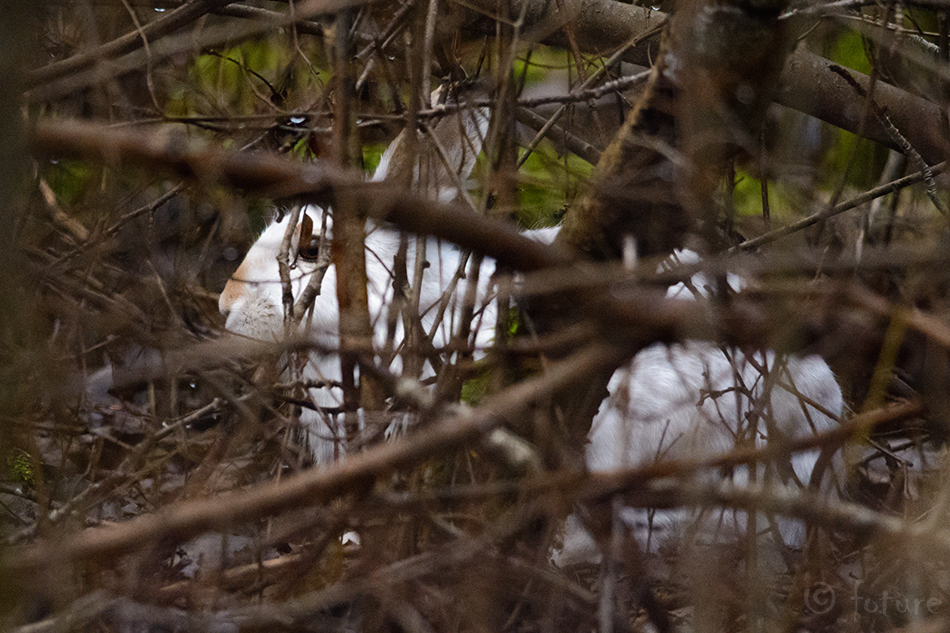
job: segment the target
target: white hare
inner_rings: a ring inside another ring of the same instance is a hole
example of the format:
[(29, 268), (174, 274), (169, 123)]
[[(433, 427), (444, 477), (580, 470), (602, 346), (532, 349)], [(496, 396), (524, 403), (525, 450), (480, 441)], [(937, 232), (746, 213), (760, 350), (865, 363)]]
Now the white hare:
[[(740, 444), (760, 446), (767, 441), (788, 443), (835, 427), (844, 407), (841, 389), (828, 365), (818, 356), (780, 356), (769, 350), (748, 355), (707, 342), (687, 340), (680, 344), (648, 346), (613, 374), (608, 386), (609, 393), (592, 422), (585, 458), (590, 471), (611, 471), (673, 460), (708, 457), (729, 452)], [(645, 550), (654, 553), (677, 544), (687, 533), (704, 543), (732, 541), (746, 532), (747, 515), (740, 511), (663, 510), (624, 508), (619, 512), (621, 521)], [(839, 458), (831, 459), (829, 472), (816, 472), (819, 450), (797, 453), (756, 470), (757, 481), (777, 486), (807, 487), (815, 474), (823, 490), (832, 490), (843, 469)], [(586, 532), (576, 514), (566, 522), (563, 546), (554, 552), (553, 560), (560, 565), (595, 561), (600, 557), (593, 539)], [(803, 525), (793, 520), (778, 519), (774, 522), (785, 545), (801, 546), (804, 535)], [(749, 472), (743, 466), (728, 474), (720, 472), (697, 475), (695, 482), (729, 476), (737, 486), (749, 482)], [(693, 301), (690, 290), (682, 283), (670, 288), (668, 297)], [(698, 272), (689, 284), (704, 295), (706, 278)], [(728, 282), (734, 291), (741, 285), (741, 278), (729, 274)], [(772, 519), (763, 516), (758, 529), (768, 529)], [(687, 252), (678, 257), (695, 263), (699, 257)]]
[[(301, 373), (312, 407), (302, 411), (301, 417), (316, 463), (327, 463), (345, 452), (345, 440), (342, 423), (334, 412), (342, 405), (339, 356), (332, 352), (339, 348), (339, 312), (336, 289), (336, 267), (330, 263), (322, 280), (321, 290), (296, 334), (316, 345)], [(278, 340), (285, 334), (282, 292), (277, 259), (290, 219), (287, 215), (270, 224), (254, 244), (221, 293), (218, 307), (226, 317), (226, 328), (235, 333), (259, 339)], [(386, 150), (372, 180), (380, 181), (411, 164), (413, 182), (431, 195), (445, 202), (461, 194), (457, 184), (469, 177), (488, 126), (487, 110), (464, 108), (438, 122), (431, 142), (440, 146), (445, 160), (433, 151), (420, 152), (420, 161), (407, 161), (406, 130), (401, 133)], [(456, 301), (443, 310), (443, 296), (450, 287), (463, 260), (459, 248), (433, 239), (423, 240), (425, 264), (420, 286), (411, 290), (418, 294), (421, 323), (436, 350), (446, 345), (457, 328), (457, 316), (463, 311)], [(404, 342), (402, 315), (388, 313), (394, 302), (394, 263), (400, 244), (400, 234), (389, 227), (369, 225), (365, 237), (368, 304), (377, 349), (382, 349), (392, 326), (396, 347)], [(290, 252), (292, 261), (291, 286), (295, 302), (317, 270), (320, 250), (332, 234), (332, 212), (312, 205), (304, 207), (294, 231)], [(475, 328), (477, 345), (486, 345), (495, 320), (493, 304), (486, 300), (488, 274), (479, 276), (476, 318), (486, 326)], [(407, 255), (410, 283), (418, 243), (410, 238)], [(464, 297), (465, 279), (458, 281), (455, 297)], [(397, 357), (391, 369), (398, 372), (401, 367)], [(422, 147), (430, 139), (419, 137)], [(320, 241), (324, 223), (327, 231)], [(441, 311), (446, 316), (436, 320)]]
[[(819, 357), (779, 357), (769, 350), (748, 356), (705, 342), (689, 341), (676, 345), (647, 347), (611, 377), (609, 393), (593, 422), (586, 451), (587, 468), (597, 471), (622, 469), (659, 460), (711, 455), (727, 451), (739, 443), (792, 440), (831, 428), (843, 407), (840, 389), (829, 367)], [(339, 357), (332, 351), (338, 348), (339, 311), (336, 295), (336, 270), (330, 264), (312, 310), (301, 326), (305, 339), (318, 343), (301, 375), (313, 385), (306, 391), (315, 408), (302, 411), (301, 420), (307, 430), (316, 461), (326, 463), (346, 451), (342, 424), (330, 411), (341, 404)], [(282, 292), (276, 259), (289, 222), (286, 217), (270, 225), (254, 245), (221, 294), (220, 305), (228, 330), (256, 338), (279, 339), (283, 334)], [(457, 183), (469, 175), (487, 126), (487, 114), (480, 110), (462, 111), (461, 117), (442, 120), (436, 130), (455, 176), (440, 162), (426, 183), (417, 171), (412, 180), (432, 195), (444, 200), (458, 195)], [(461, 258), (458, 249), (434, 240), (423, 240), (427, 262), (418, 292), (422, 324), (437, 349), (448, 342), (460, 310), (451, 307), (444, 311), (446, 319), (437, 319), (439, 304), (455, 277)], [(393, 302), (393, 268), (400, 237), (396, 230), (370, 225), (366, 239), (369, 308), (378, 349), (386, 342)], [(677, 538), (700, 518), (694, 512), (624, 509), (621, 518), (645, 547), (652, 550)], [(290, 280), (295, 301), (315, 271), (321, 226), (332, 229), (332, 217), (323, 209), (311, 206), (303, 210), (308, 219), (296, 226), (291, 250), (296, 264)], [(560, 565), (595, 558), (597, 549), (574, 515), (567, 523), (564, 546), (554, 554)], [(808, 483), (819, 455), (813, 452), (793, 455), (789, 461), (757, 474), (789, 485)], [(478, 346), (489, 342), (496, 307), (489, 299), (485, 285), (494, 263), (486, 260), (479, 272), (478, 322), (472, 327)], [(732, 538), (744, 529), (744, 516), (720, 511), (701, 523), (707, 539)], [(404, 146), (398, 137), (385, 153), (373, 180), (381, 180), (400, 169)], [(801, 541), (802, 528), (793, 522), (781, 522), (782, 537), (793, 544)], [(555, 239), (557, 228), (530, 232), (531, 238), (548, 243)], [(671, 289), (669, 295), (691, 301), (683, 283)], [(395, 319), (396, 344), (403, 342), (402, 319)], [(739, 468), (731, 476), (740, 485), (748, 477)], [(415, 240), (409, 240), (408, 262), (416, 256)], [(706, 281), (697, 274), (691, 285), (702, 288)], [(462, 280), (454, 296), (461, 297), (467, 280)], [(729, 284), (738, 286), (738, 278), (732, 277)]]

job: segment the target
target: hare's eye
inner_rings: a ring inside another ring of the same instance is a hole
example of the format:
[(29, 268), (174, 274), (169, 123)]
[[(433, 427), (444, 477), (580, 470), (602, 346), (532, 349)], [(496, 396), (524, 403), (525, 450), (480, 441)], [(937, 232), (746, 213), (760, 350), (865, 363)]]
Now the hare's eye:
[(298, 250), (298, 257), (306, 261), (314, 261), (319, 258), (320, 250), (320, 236), (312, 236), (308, 243), (301, 243)]
[(309, 215), (304, 214), (301, 221), (300, 226), (299, 244), (297, 256), (306, 261), (313, 261), (317, 259), (319, 255), (320, 236), (313, 233), (313, 223)]

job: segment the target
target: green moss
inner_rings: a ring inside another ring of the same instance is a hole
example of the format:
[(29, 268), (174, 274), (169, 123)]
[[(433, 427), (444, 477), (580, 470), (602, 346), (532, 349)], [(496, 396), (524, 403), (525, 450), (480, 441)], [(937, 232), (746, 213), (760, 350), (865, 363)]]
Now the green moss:
[(854, 31), (845, 31), (837, 37), (828, 56), (831, 60), (845, 67), (867, 74), (871, 72), (871, 65), (867, 56), (864, 38), (858, 33)]
[(90, 186), (92, 178), (98, 173), (88, 161), (70, 160), (61, 160), (51, 163), (45, 174), (46, 180), (60, 202), (65, 205), (71, 205), (79, 201)]
[(831, 190), (838, 188), (844, 178), (844, 184), (859, 188), (869, 188), (876, 184), (882, 169), (887, 159), (889, 149), (882, 145), (860, 138), (853, 134), (839, 128), (828, 127), (834, 139), (831, 144), (832, 149), (825, 155), (822, 172), (826, 177), (823, 186)]
[(362, 154), (364, 169), (367, 173), (374, 173), (378, 166), (382, 156), (386, 149), (387, 145), (383, 144), (369, 144), (362, 147)]
[(550, 142), (544, 140), (526, 161), (520, 171), (519, 199), (520, 205), (518, 221), (526, 228), (554, 225), (559, 221), (566, 206), (572, 203), (578, 195), (585, 190), (593, 168), (590, 164), (572, 154), (560, 156)]
[[(733, 207), (736, 218), (762, 217), (762, 180), (743, 171), (737, 169), (733, 199)], [(770, 218), (782, 222), (790, 222), (802, 216), (801, 210), (808, 208), (796, 193), (780, 180), (769, 180), (768, 187), (768, 198)]]
[(10, 477), (15, 481), (19, 483), (24, 483), (30, 486), (35, 485), (36, 465), (31, 455), (22, 449), (13, 449), (7, 456), (7, 465)]
[(468, 380), (462, 385), (461, 394), (461, 401), (472, 406), (476, 406), (489, 393), (492, 381), (491, 376), (491, 371), (486, 367), (482, 367), (479, 371), (478, 375)]
[[(294, 52), (273, 37), (245, 41), (238, 45), (197, 56), (189, 68), (187, 86), (170, 88), (166, 111), (169, 116), (183, 116), (209, 113), (209, 108), (239, 115), (260, 112), (263, 105), (286, 106), (301, 101), (310, 103), (314, 85), (325, 80), (327, 72), (308, 65), (306, 72), (299, 72), (301, 63)], [(305, 99), (299, 95), (309, 95)]]

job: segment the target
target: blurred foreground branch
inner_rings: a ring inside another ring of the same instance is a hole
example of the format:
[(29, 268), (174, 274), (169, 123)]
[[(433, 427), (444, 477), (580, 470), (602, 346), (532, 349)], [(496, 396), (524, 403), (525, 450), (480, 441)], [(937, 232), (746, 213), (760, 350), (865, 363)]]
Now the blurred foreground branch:
[[(330, 205), (338, 189), (345, 189), (367, 216), (393, 223), (406, 231), (440, 237), (493, 258), (514, 270), (528, 272), (545, 270), (558, 271), (557, 278), (571, 281), (571, 286), (554, 288), (572, 295), (571, 305), (599, 323), (603, 333), (636, 347), (659, 341), (673, 342), (687, 338), (719, 340), (731, 344), (759, 347), (775, 340), (806, 342), (822, 332), (815, 328), (832, 327), (832, 311), (837, 315), (849, 305), (863, 311), (869, 307), (846, 293), (834, 300), (834, 286), (811, 289), (817, 303), (802, 302), (800, 296), (780, 308), (800, 318), (777, 320), (771, 316), (779, 306), (766, 306), (750, 294), (741, 294), (726, 305), (668, 299), (664, 289), (638, 288), (619, 297), (610, 291), (599, 268), (577, 262), (569, 252), (524, 238), (511, 224), (476, 214), (463, 207), (441, 204), (389, 185), (363, 182), (360, 176), (319, 161), (307, 164), (266, 152), (245, 153), (226, 151), (188, 138), (113, 129), (94, 124), (75, 122), (37, 122), (29, 139), (34, 155), (87, 158), (115, 166), (142, 166), (208, 182), (218, 182), (261, 195), (298, 198)], [(790, 323), (808, 324), (810, 336), (798, 336), (788, 330)], [(890, 306), (875, 305), (875, 313), (890, 312)]]

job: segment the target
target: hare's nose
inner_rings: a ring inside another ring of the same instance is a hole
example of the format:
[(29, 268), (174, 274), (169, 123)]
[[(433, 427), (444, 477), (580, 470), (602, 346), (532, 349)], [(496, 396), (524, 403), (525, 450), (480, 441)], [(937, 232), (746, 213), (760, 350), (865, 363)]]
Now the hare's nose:
[(221, 314), (228, 317), (235, 303), (241, 296), (242, 292), (241, 283), (236, 281), (232, 277), (226, 284), (220, 295), (218, 304)]

